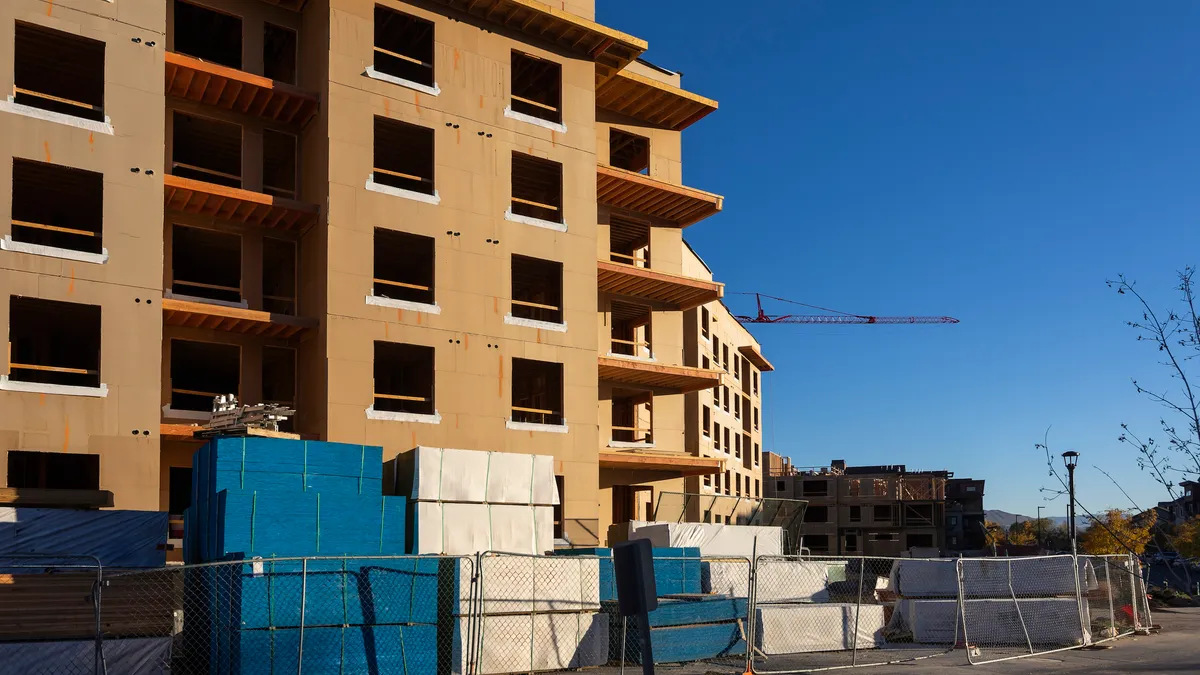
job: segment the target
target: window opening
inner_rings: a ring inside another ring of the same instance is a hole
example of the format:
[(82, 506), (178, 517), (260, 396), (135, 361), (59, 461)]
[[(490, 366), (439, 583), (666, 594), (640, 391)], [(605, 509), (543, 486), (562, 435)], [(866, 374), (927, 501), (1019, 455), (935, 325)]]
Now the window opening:
[(802, 482), (802, 492), (803, 496), (828, 496), (828, 480), (806, 480)]
[(711, 422), (711, 412), (709, 406), (702, 406), (702, 422), (701, 426), (703, 435), (707, 437), (711, 436), (710, 426)]
[(559, 497), (558, 501), (553, 507), (554, 537), (557, 539), (565, 539), (564, 505), (566, 501), (565, 496), (565, 477), (561, 475), (555, 475), (555, 481), (556, 487)]
[(236, 16), (190, 3), (176, 0), (174, 10), (173, 43), (176, 52), (235, 69), (242, 69), (242, 20)]
[(642, 358), (652, 358), (652, 332), (651, 328), (652, 312), (650, 307), (642, 305), (613, 300), (611, 306), (610, 352), (614, 354)]
[(10, 450), (7, 455), (7, 486), (11, 488), (94, 490), (99, 490), (100, 457), (96, 454)]
[(513, 254), (511, 263), (512, 303), (511, 313), (515, 317), (559, 324), (563, 323), (562, 282), (563, 268), (562, 263), (523, 256)]
[(374, 120), (374, 181), (380, 184), (430, 195), (434, 194), (434, 134), (432, 129), (376, 116)]
[(376, 5), (374, 11), (374, 68), (379, 72), (430, 87), (434, 86), (434, 26), (432, 22)]
[(873, 521), (885, 521), (890, 522), (892, 519), (892, 509), (890, 505), (875, 505), (873, 508)]
[(861, 506), (849, 506), (849, 522), (861, 522)]
[(14, 241), (99, 254), (102, 250), (103, 198), (103, 174), (52, 164), (20, 159), (13, 159), (12, 213), (12, 237)]
[(562, 207), (562, 164), (514, 152), (512, 158), (511, 210), (515, 214), (559, 223), (563, 222)]
[(104, 111), (105, 67), (105, 42), (17, 21), (15, 25), (14, 66), (14, 102), (50, 111), (101, 122), (105, 121)]
[(808, 535), (803, 538), (803, 545), (813, 553), (829, 553), (829, 535)]
[(434, 304), (434, 287), (435, 243), (433, 238), (382, 228), (375, 228), (374, 239), (374, 261), (373, 296), (426, 304)]
[(191, 467), (169, 467), (168, 513), (174, 516), (182, 516), (186, 508), (190, 505), (191, 493), (192, 471)]
[(240, 395), (240, 348), (235, 345), (177, 339), (171, 339), (170, 370), (171, 390), (170, 407), (174, 410), (183, 410), (211, 412), (214, 397), (221, 395)]
[(100, 387), (101, 327), (101, 308), (97, 306), (13, 296), (10, 300), (9, 335), (9, 379), (16, 381), (72, 386)]
[(514, 51), (511, 54), (511, 107), (513, 111), (528, 115), (554, 123), (561, 123), (561, 66), (556, 62)]
[(269, 312), (292, 315), (297, 314), (297, 259), (296, 242), (268, 237), (263, 238), (263, 309)]
[(907, 542), (909, 548), (921, 547), (928, 548), (932, 548), (934, 545), (934, 538), (932, 534), (907, 534)]
[(236, 124), (186, 114), (176, 111), (173, 118), (172, 143), (172, 174), (178, 176), (236, 188), (242, 188), (242, 128)]
[(638, 173), (648, 174), (650, 155), (648, 138), (625, 132), (614, 128), (610, 128), (609, 152), (610, 156), (609, 163), (614, 167)]
[(434, 348), (409, 344), (375, 341), (374, 346), (374, 408), (378, 411), (400, 412), (431, 415), (435, 413), (434, 398), (435, 381), (434, 370)]
[(709, 322), (709, 310), (705, 307), (701, 307), (700, 314), (700, 329), (702, 337), (706, 339), (710, 336)]
[(563, 423), (563, 367), (561, 363), (547, 362), (516, 358), (512, 359), (512, 420), (516, 422), (559, 425)]
[(297, 36), (296, 31), (267, 22), (264, 26), (263, 57), (264, 67), (264, 75), (270, 79), (290, 84), (296, 84), (297, 47)]
[(287, 347), (264, 346), (262, 357), (262, 391), (263, 403), (272, 403), (289, 406), (294, 406), (296, 397), (296, 363), (297, 353), (296, 349)]
[(644, 268), (650, 268), (650, 227), (648, 223), (621, 216), (612, 215), (610, 219), (609, 229), (610, 237), (610, 260), (616, 262)]
[(648, 393), (617, 390), (613, 392), (612, 405), (612, 440), (620, 442), (653, 443), (653, 395)]
[(293, 134), (266, 129), (263, 133), (263, 193), (295, 200), (297, 194), (297, 137)]
[(176, 294), (239, 304), (243, 299), (242, 286), (241, 251), (242, 243), (240, 235), (175, 224), (172, 229), (172, 272), (171, 291)]

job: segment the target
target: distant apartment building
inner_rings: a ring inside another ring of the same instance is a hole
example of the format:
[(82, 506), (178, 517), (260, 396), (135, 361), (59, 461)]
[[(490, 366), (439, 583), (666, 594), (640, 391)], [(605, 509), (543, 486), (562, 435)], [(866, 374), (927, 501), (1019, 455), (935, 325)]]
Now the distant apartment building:
[(946, 520), (945, 549), (949, 551), (969, 551), (982, 549), (986, 545), (985, 513), (983, 500), (985, 481), (967, 478), (949, 478), (946, 482), (945, 508)]
[(946, 483), (951, 474), (946, 471), (908, 471), (904, 465), (865, 466), (855, 467), (847, 466), (844, 460), (833, 460), (828, 467), (800, 468), (792, 465), (790, 459), (768, 452), (764, 458), (763, 477), (766, 497), (804, 500), (808, 502), (802, 528), (803, 546), (814, 554), (882, 556), (894, 556), (914, 548), (945, 548), (945, 505)]
[(1186, 480), (1178, 484), (1184, 493), (1174, 500), (1159, 502), (1156, 509), (1159, 522), (1175, 525), (1180, 524), (1195, 516), (1200, 515), (1200, 484), (1194, 481)]

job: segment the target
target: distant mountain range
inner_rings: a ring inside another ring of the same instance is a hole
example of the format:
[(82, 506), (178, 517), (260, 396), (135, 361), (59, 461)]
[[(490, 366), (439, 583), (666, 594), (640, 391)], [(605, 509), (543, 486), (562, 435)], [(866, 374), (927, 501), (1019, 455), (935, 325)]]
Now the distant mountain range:
[[(1000, 510), (987, 510), (985, 513), (985, 519), (1005, 526), (1006, 528), (1018, 521), (1027, 521), (1034, 520), (1034, 518), (1026, 515), (1016, 514)], [(1089, 519), (1085, 516), (1076, 515), (1077, 528), (1081, 530), (1085, 529), (1089, 524)], [(1046, 519), (1056, 525), (1066, 523), (1068, 518), (1064, 516), (1047, 516)]]

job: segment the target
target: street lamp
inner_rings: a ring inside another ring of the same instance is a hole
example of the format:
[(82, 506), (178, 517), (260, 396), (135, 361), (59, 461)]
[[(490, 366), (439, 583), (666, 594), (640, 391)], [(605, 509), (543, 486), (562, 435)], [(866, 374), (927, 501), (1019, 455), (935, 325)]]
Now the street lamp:
[(1070, 505), (1069, 506), (1069, 531), (1072, 544), (1072, 552), (1076, 551), (1077, 532), (1075, 514), (1075, 495), (1074, 472), (1078, 461), (1079, 453), (1072, 450), (1061, 453), (1069, 476), (1068, 485)]

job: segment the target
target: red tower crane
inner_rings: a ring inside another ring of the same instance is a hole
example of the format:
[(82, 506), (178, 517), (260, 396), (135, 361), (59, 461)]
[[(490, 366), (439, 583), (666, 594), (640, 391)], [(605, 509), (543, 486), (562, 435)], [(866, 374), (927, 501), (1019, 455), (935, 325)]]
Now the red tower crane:
[[(847, 313), (758, 293), (740, 293), (746, 295), (755, 295), (758, 312), (756, 316), (734, 315), (740, 323), (761, 324), (835, 324), (839, 325), (866, 324), (957, 324), (960, 320), (946, 316), (910, 316), (906, 317), (861, 315)], [(821, 315), (768, 315), (762, 308), (762, 297), (782, 302), (833, 313), (833, 316)]]

